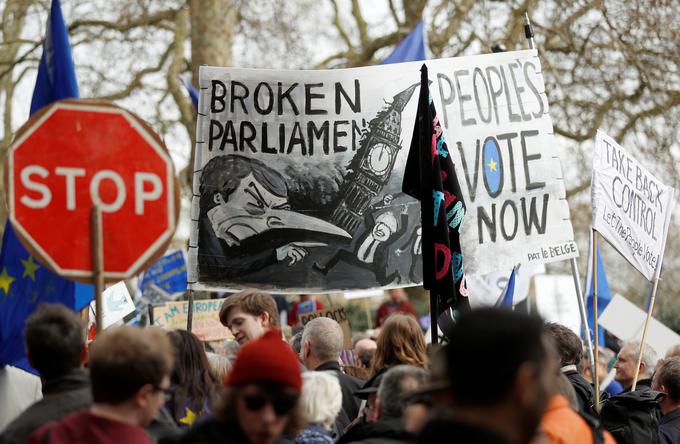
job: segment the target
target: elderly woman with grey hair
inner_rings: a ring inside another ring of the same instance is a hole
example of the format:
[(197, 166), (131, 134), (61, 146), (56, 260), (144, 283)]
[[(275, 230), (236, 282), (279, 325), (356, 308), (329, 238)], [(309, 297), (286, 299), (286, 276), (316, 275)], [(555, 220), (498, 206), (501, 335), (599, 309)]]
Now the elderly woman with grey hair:
[(332, 444), (331, 430), (342, 405), (342, 393), (339, 381), (334, 375), (329, 373), (312, 371), (303, 373), (303, 385), (301, 397), (299, 402), (308, 426), (300, 432), (293, 442), (296, 444)]

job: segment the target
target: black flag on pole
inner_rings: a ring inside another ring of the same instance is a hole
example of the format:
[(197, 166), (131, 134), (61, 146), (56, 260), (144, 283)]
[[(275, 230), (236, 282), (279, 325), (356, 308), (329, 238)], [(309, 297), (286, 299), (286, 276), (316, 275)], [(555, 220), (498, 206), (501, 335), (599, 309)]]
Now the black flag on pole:
[(423, 287), (430, 291), (431, 299), (436, 311), (437, 322), (446, 336), (449, 325), (455, 321), (456, 313), (469, 310), (468, 292), (466, 285), (459, 234), (459, 229), (466, 211), (453, 161), (448, 150), (429, 90), (428, 71), (424, 63), (421, 69), (421, 81), (417, 115), (402, 185), (403, 191), (421, 202), (422, 247), (423, 259)]

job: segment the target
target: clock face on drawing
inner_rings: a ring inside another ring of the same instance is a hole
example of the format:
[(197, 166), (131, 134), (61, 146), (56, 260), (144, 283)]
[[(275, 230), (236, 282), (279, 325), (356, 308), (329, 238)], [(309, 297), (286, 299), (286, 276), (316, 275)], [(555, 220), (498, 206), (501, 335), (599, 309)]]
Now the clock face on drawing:
[(387, 172), (389, 168), (392, 159), (391, 158), (392, 151), (390, 147), (383, 143), (377, 143), (369, 148), (369, 152), (366, 161), (368, 167), (375, 175), (381, 175)]

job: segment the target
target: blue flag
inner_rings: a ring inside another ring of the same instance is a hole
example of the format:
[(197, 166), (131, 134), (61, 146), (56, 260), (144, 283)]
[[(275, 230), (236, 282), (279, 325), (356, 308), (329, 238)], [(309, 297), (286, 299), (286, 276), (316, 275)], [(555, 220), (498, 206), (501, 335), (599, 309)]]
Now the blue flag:
[[(8, 220), (5, 229), (0, 257), (0, 367), (9, 364), (37, 373), (28, 363), (24, 353), (23, 328), (27, 317), (42, 303), (61, 303), (76, 310), (84, 308), (94, 297), (93, 286), (76, 283), (58, 276), (36, 260), (22, 245)], [(53, 0), (36, 83), (31, 104), (31, 114), (54, 101), (67, 98), (75, 98), (79, 96), (67, 30), (65, 26), (59, 0)]]
[(55, 101), (68, 98), (78, 98), (79, 94), (68, 34), (64, 21), (59, 0), (53, 0), (48, 20), (46, 33), (43, 45), (43, 53), (40, 61), (36, 83), (33, 94), (30, 111), (31, 115), (43, 107)]
[(199, 100), (198, 92), (194, 86), (193, 85), (182, 78), (181, 77), (181, 81), (187, 91), (189, 95), (195, 110), (198, 110), (198, 106)]
[(505, 308), (513, 309), (513, 303), (515, 283), (516, 267), (513, 267), (513, 269), (503, 292), (499, 299), (500, 301), (499, 306)]
[(386, 64), (426, 60), (426, 54), (424, 32), (424, 22), (421, 20), (406, 38), (399, 43), (388, 57), (383, 60), (381, 64)]
[(152, 284), (154, 284), (168, 294), (183, 292), (187, 289), (187, 269), (183, 251), (177, 250), (160, 258), (145, 271), (139, 280), (139, 288), (144, 293), (145, 289)]
[[(597, 277), (598, 299), (598, 317), (600, 316), (611, 300), (611, 294), (602, 260), (600, 255), (599, 246), (597, 248)], [(590, 340), (592, 341), (594, 337), (594, 311), (593, 288), (592, 257), (592, 250), (589, 257), (589, 263), (587, 301), (587, 310), (588, 324)], [(598, 332), (600, 346), (605, 346), (605, 340), (604, 329), (600, 327)]]

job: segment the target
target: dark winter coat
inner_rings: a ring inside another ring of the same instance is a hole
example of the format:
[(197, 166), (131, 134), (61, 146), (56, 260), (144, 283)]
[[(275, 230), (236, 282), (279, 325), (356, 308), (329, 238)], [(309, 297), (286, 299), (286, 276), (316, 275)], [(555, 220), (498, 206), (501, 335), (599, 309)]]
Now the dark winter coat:
[(358, 416), (360, 407), (361, 401), (352, 394), (361, 388), (363, 382), (358, 379), (351, 376), (347, 375), (341, 371), (340, 365), (336, 362), (331, 361), (318, 366), (314, 371), (324, 371), (334, 374), (338, 379), (340, 383), (342, 394), (342, 408), (336, 419), (335, 424), (336, 429), (341, 432)]
[(661, 419), (658, 432), (659, 438), (659, 444), (667, 444), (680, 443), (680, 408), (679, 408), (664, 415)]
[(402, 418), (388, 418), (372, 423), (359, 424), (351, 429), (337, 441), (337, 444), (347, 444), (351, 443), (358, 444), (390, 444), (409, 443), (414, 442), (415, 436), (405, 431)]
[(88, 372), (81, 368), (76, 368), (65, 375), (44, 383), (42, 388), (43, 398), (29, 407), (10, 423), (0, 437), (0, 444), (23, 444), (31, 433), (49, 421), (57, 421), (72, 413), (89, 407), (92, 403), (92, 397)]

